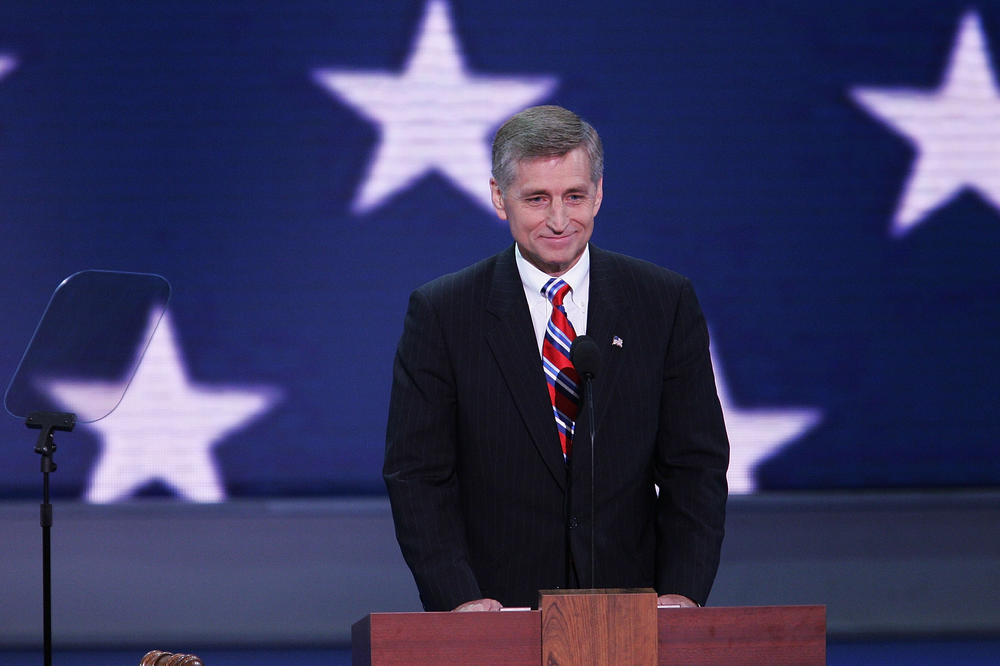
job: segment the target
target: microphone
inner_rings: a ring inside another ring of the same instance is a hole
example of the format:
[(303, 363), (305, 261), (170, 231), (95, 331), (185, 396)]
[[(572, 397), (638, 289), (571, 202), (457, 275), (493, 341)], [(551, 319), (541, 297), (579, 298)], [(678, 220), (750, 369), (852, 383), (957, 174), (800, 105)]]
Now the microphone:
[(594, 378), (600, 368), (600, 352), (597, 344), (594, 339), (586, 335), (580, 335), (575, 338), (571, 346), (570, 353), (570, 358), (571, 362), (578, 373), (582, 377), (590, 379)]
[(589, 419), (590, 457), (590, 497), (591, 501), (590, 540), (590, 588), (596, 587), (596, 561), (595, 552), (596, 548), (595, 531), (596, 516), (595, 507), (595, 485), (594, 444), (596, 429), (593, 394), (592, 380), (596, 375), (600, 367), (600, 350), (594, 339), (586, 335), (580, 335), (575, 338), (570, 348), (570, 360), (577, 372), (583, 380), (586, 403)]

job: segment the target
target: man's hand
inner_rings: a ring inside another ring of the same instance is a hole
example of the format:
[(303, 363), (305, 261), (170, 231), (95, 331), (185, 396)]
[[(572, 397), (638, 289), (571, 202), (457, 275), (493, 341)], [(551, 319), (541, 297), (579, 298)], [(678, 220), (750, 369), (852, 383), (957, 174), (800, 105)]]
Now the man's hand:
[(452, 612), (464, 612), (487, 611), (498, 611), (502, 608), (502, 604), (494, 599), (486, 598), (466, 602), (454, 608)]
[(664, 606), (668, 607), (677, 606), (685, 608), (690, 607), (698, 607), (698, 605), (690, 599), (682, 595), (672, 594), (658, 595), (657, 605), (661, 607)]

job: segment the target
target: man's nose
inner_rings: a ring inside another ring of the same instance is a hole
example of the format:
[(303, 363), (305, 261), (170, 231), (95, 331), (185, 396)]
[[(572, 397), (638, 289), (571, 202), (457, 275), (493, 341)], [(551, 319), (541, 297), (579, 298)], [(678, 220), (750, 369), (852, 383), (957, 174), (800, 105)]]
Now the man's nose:
[(565, 231), (569, 223), (569, 211), (562, 201), (556, 200), (552, 205), (547, 223), (551, 230), (558, 233)]

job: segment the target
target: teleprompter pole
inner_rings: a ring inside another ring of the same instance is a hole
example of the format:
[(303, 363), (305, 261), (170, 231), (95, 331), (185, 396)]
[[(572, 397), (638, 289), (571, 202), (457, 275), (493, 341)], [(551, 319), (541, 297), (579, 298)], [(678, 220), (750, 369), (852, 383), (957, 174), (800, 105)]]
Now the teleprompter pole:
[(42, 531), (43, 565), (43, 634), (44, 666), (52, 666), (51, 590), (51, 528), (53, 521), (53, 512), (50, 500), (50, 483), (49, 474), (57, 470), (53, 457), (56, 447), (54, 440), (54, 431), (71, 431), (76, 423), (76, 414), (56, 412), (34, 412), (27, 417), (26, 424), (28, 428), (41, 430), (34, 451), (41, 455), (41, 471), (43, 475), (43, 501), (41, 505), (40, 520)]

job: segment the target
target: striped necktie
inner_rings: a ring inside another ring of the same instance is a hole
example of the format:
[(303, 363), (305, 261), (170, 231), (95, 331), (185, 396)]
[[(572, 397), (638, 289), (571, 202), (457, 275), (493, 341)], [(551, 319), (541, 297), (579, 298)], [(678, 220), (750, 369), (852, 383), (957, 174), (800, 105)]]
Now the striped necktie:
[(542, 350), (543, 369), (547, 380), (549, 393), (553, 407), (555, 420), (564, 456), (568, 458), (571, 451), (573, 432), (578, 409), (579, 398), (577, 388), (579, 377), (570, 360), (570, 351), (571, 345), (576, 336), (574, 329), (566, 314), (563, 302), (570, 289), (569, 285), (559, 278), (551, 278), (541, 290), (552, 303), (552, 313), (546, 328)]

